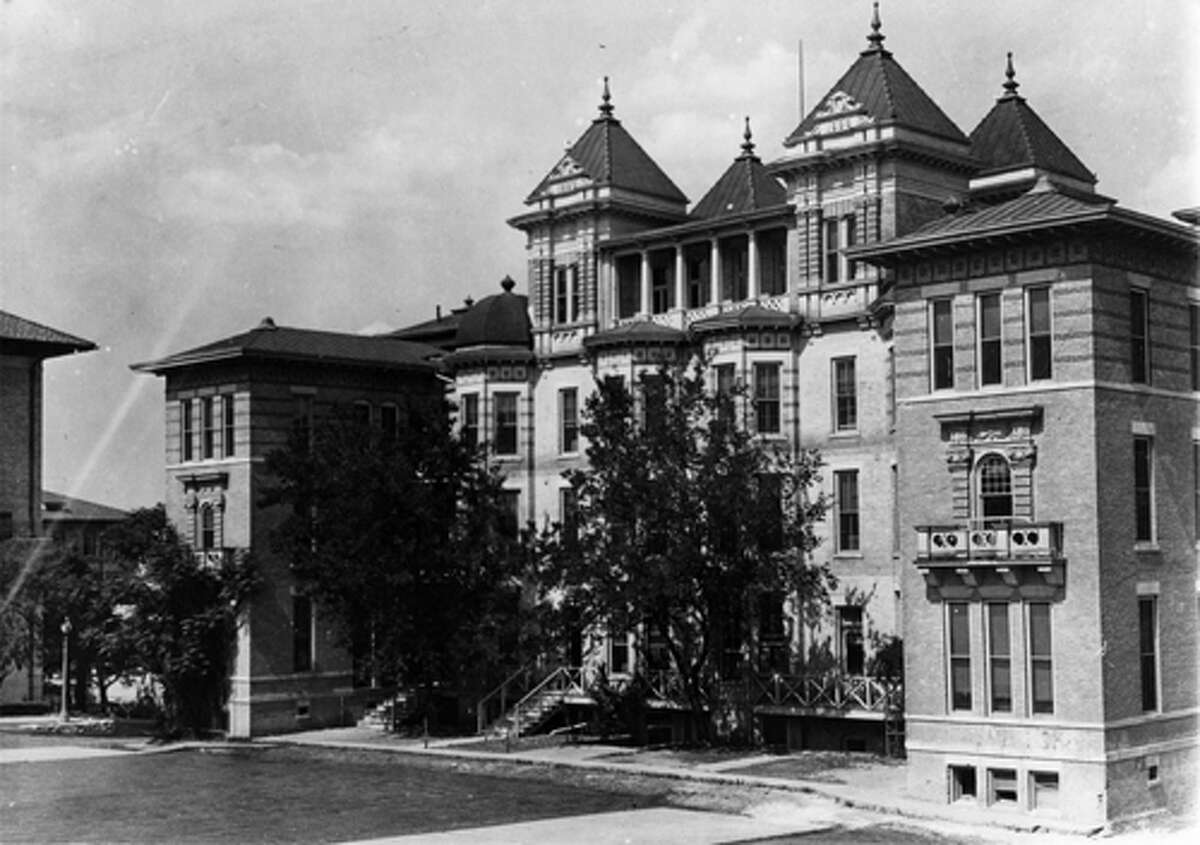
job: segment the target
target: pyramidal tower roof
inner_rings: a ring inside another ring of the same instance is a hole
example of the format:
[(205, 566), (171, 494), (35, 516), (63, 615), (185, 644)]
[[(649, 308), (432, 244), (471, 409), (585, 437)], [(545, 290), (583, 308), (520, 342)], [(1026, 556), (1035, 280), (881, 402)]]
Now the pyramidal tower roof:
[(877, 124), (892, 124), (965, 144), (967, 137), (923, 90), (884, 47), (878, 8), (875, 2), (867, 48), (861, 52), (858, 58), (784, 142), (787, 147), (794, 146), (828, 120), (851, 115), (865, 116)]
[(557, 164), (538, 185), (525, 201), (531, 202), (550, 192), (556, 184), (584, 179), (596, 186), (612, 186), (679, 203), (687, 203), (686, 197), (613, 115), (608, 77), (605, 77), (599, 114), (584, 133), (567, 151)]
[(787, 200), (785, 190), (777, 180), (769, 174), (766, 167), (755, 153), (749, 121), (746, 116), (741, 153), (691, 211), (690, 217), (694, 219), (711, 219), (727, 216), (736, 215), (785, 204)]
[(1028, 176), (1031, 180), (1042, 175), (1065, 176), (1089, 186), (1096, 182), (1095, 176), (1017, 92), (1018, 87), (1010, 51), (1007, 61), (1004, 93), (970, 135), (971, 152), (981, 165), (978, 179), (1005, 173), (1033, 170)]

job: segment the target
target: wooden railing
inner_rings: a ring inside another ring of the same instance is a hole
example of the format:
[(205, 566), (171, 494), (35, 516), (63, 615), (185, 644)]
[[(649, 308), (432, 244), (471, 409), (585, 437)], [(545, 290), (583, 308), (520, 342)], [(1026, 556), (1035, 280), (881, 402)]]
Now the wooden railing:
[(835, 673), (812, 675), (753, 675), (750, 679), (752, 705), (759, 706), (842, 712), (853, 710), (883, 713), (903, 708), (903, 684), (899, 679)]

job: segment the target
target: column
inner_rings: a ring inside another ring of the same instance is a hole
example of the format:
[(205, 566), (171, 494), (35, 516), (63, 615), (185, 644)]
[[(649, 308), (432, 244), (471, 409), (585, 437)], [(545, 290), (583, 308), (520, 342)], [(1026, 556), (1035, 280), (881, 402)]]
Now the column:
[(640, 290), (640, 315), (647, 318), (651, 312), (651, 277), (648, 251), (643, 250), (641, 253), (641, 259), (639, 280)]
[(717, 237), (711, 238), (710, 259), (710, 304), (718, 304), (721, 300), (720, 271), (720, 258), (719, 243)]
[(748, 276), (747, 295), (749, 300), (755, 300), (759, 297), (760, 287), (759, 261), (755, 229), (747, 232), (747, 260)]
[(677, 309), (686, 309), (684, 271), (685, 267), (683, 246), (680, 244), (675, 244), (674, 278), (674, 304)]

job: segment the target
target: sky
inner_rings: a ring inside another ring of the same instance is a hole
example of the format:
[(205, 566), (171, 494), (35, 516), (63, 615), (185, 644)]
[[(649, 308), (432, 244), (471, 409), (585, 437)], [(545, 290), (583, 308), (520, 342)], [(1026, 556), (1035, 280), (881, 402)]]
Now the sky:
[[(800, 118), (801, 86), (812, 109), (865, 46), (871, 11), (867, 0), (715, 0), (671, 3), (634, 0), (403, 0), (204, 0), (3, 0), (0, 14), (0, 308), (94, 341), (99, 350), (48, 361), (45, 370), (44, 487), (121, 507), (149, 506), (163, 497), (163, 380), (130, 371), (130, 365), (246, 330), (268, 315), (281, 325), (355, 332), (396, 328), (432, 317), (436, 309), (495, 292), (506, 274), (525, 290), (524, 239), (505, 222), (596, 114), (603, 76), (609, 75), (616, 116), (694, 203), (740, 151), (743, 117), (749, 116), (760, 156), (770, 162)], [(1099, 178), (1098, 190), (1135, 210), (1161, 215), (1200, 203), (1200, 59), (1186, 35), (1200, 32), (1200, 4), (1186, 0), (1011, 0), (989, 3), (954, 0), (882, 0), (884, 45), (962, 130), (969, 133), (1002, 92), (1005, 52), (1012, 50), (1021, 93)]]

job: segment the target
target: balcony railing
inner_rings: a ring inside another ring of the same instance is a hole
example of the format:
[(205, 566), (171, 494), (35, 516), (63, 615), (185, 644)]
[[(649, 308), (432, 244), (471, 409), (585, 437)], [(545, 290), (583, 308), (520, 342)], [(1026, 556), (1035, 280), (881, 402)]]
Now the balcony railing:
[(917, 559), (919, 563), (950, 563), (968, 561), (1009, 561), (1050, 562), (1062, 559), (1063, 525), (1058, 522), (1025, 522), (1009, 520), (987, 520), (982, 522), (951, 525), (917, 527)]
[(214, 569), (220, 569), (232, 552), (232, 549), (223, 548), (220, 549), (195, 550), (194, 553), (197, 564), (202, 567)]
[(807, 675), (755, 675), (750, 678), (753, 707), (796, 711), (846, 714), (852, 712), (883, 714), (903, 710), (903, 684), (899, 679), (834, 673)]

